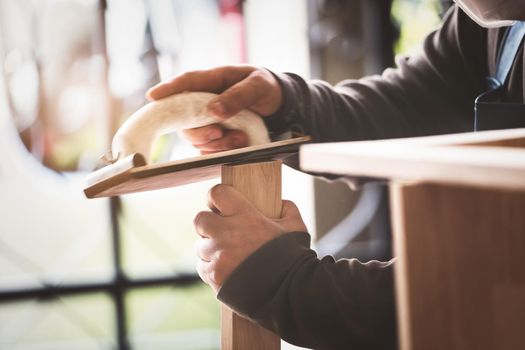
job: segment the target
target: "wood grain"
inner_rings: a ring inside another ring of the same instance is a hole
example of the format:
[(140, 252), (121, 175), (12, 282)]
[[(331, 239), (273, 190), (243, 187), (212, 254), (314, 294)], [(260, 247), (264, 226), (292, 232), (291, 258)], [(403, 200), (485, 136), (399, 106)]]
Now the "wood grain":
[[(284, 159), (297, 153), (300, 144), (310, 141), (308, 136), (304, 136), (262, 145), (253, 146), (185, 159), (161, 163), (157, 163), (134, 167), (124, 171), (120, 171), (93, 184), (87, 186), (84, 190), (85, 195), (89, 198), (107, 197), (166, 188), (178, 186), (219, 177), (222, 164), (252, 161), (259, 159)], [(113, 167), (108, 165), (109, 170)]]
[(465, 349), (488, 350), (508, 350), (525, 348), (525, 129), (514, 129), (421, 138), (308, 145), (301, 148), (300, 159), (302, 169), (315, 172), (388, 179), (394, 183), (391, 187), (391, 202), (395, 253), (397, 257), (395, 276), (400, 348), (404, 350), (461, 350)]
[(525, 129), (517, 129), (430, 137), (422, 138), (379, 141), (349, 142), (305, 145), (301, 147), (300, 160), (302, 169), (313, 172), (377, 178), (403, 179), (409, 181), (424, 181), (494, 188), (525, 190)]
[(525, 343), (525, 191), (517, 192), (430, 184), (408, 185), (394, 184), (391, 195), (393, 214), (395, 252), (398, 258), (396, 269), (396, 281), (401, 350), (434, 349), (462, 350), (467, 349), (487, 350), (520, 349)]
[[(281, 162), (275, 159), (274, 161), (260, 162), (236, 165), (222, 165), (221, 177), (222, 183), (232, 186), (239, 191), (266, 216), (275, 218), (280, 216), (282, 204), (281, 195)], [(273, 350), (280, 349), (280, 340), (278, 336), (236, 314), (224, 304), (221, 311), (221, 350), (243, 350), (247, 349), (260, 350)]]

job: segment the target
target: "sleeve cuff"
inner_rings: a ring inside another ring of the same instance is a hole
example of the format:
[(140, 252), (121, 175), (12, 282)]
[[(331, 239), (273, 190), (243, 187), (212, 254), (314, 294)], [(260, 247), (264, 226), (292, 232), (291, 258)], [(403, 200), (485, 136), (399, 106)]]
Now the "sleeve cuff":
[(310, 249), (310, 236), (303, 232), (291, 232), (283, 235), (267, 243), (241, 263), (228, 278), (219, 291), (217, 298), (238, 313), (253, 320), (257, 320), (258, 311), (266, 307), (271, 301), (272, 297), (279, 288), (292, 266), (306, 257), (315, 256), (315, 252)]
[(302, 130), (298, 130), (298, 126), (293, 122), (297, 113), (297, 108), (298, 104), (297, 93), (295, 90), (293, 75), (288, 73), (275, 73), (270, 71), (270, 72), (278, 82), (282, 91), (282, 103), (278, 111), (271, 115), (264, 118), (263, 119), (272, 137), (274, 137), (286, 132), (291, 131), (302, 133)]

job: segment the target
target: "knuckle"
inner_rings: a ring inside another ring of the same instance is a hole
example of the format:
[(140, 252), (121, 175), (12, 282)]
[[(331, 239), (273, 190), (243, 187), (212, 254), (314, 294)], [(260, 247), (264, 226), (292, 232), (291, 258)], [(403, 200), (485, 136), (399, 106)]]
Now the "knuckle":
[(289, 209), (298, 210), (298, 208), (296, 204), (292, 201), (288, 200), (283, 200), (283, 207), (285, 207)]
[(210, 189), (209, 193), (209, 197), (215, 201), (219, 201), (226, 195), (229, 190), (229, 186), (222, 184), (218, 184), (216, 185)]
[(195, 215), (193, 222), (194, 227), (198, 228), (202, 228), (202, 227), (205, 222), (207, 214), (207, 212), (203, 211), (200, 212)]
[(258, 86), (263, 85), (267, 83), (267, 77), (265, 73), (264, 75), (264, 71), (259, 70), (255, 70), (250, 76), (250, 79), (253, 84)]

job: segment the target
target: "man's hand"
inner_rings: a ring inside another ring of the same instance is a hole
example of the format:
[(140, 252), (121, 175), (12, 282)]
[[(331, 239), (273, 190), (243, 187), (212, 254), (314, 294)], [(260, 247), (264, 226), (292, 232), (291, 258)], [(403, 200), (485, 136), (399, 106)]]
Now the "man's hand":
[[(149, 90), (146, 95), (149, 100), (156, 100), (174, 94), (186, 91), (200, 91), (218, 93), (218, 97), (210, 102), (208, 109), (210, 114), (219, 118), (226, 119), (234, 115), (243, 109), (248, 109), (262, 116), (267, 116), (277, 112), (282, 102), (282, 93), (280, 85), (270, 72), (261, 68), (245, 65), (219, 67), (207, 70), (191, 71), (178, 76), (168, 81), (160, 83)], [(248, 146), (248, 138), (244, 133), (237, 130), (225, 130), (218, 124), (208, 126), (183, 131), (183, 133), (188, 140), (204, 154)]]
[(211, 210), (198, 213), (194, 220), (194, 225), (199, 236), (195, 246), (196, 253), (199, 258), (197, 270), (201, 278), (217, 292), (228, 277), (238, 266), (246, 258), (267, 242), (285, 233), (294, 231), (307, 232), (306, 227), (295, 204), (289, 201), (283, 201), (283, 205), (280, 218), (274, 219), (268, 218), (260, 212), (239, 192), (229, 185), (216, 185), (208, 193), (208, 205)]

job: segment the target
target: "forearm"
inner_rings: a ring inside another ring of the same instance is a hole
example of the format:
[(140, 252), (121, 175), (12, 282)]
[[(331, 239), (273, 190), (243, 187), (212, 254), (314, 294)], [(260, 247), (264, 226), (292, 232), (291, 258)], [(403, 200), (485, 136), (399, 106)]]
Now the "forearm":
[(282, 87), (284, 102), (279, 111), (269, 118), (267, 122), (271, 130), (295, 129), (312, 136), (315, 142), (343, 141), (417, 136), (468, 131), (472, 129), (474, 99), (483, 89), (486, 64), (486, 57), (482, 54), (486, 38), (486, 32), (471, 21), (461, 12), (454, 10), (447, 16), (441, 29), (426, 38), (422, 52), (409, 58), (397, 58), (397, 69), (388, 69), (380, 76), (369, 77), (359, 80), (349, 80), (333, 86), (321, 81), (306, 81), (294, 74), (276, 74)]
[(237, 312), (259, 323), (277, 333), (284, 339), (294, 344), (321, 349), (350, 349), (354, 348), (381, 349), (395, 348), (395, 312), (391, 263), (374, 262), (364, 265), (355, 260), (341, 260), (335, 263), (330, 256), (319, 261), (314, 252), (309, 249), (309, 235), (302, 233), (289, 233), (270, 242), (242, 263), (221, 288), (218, 297)]

